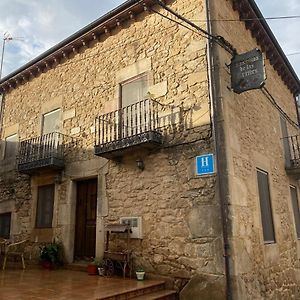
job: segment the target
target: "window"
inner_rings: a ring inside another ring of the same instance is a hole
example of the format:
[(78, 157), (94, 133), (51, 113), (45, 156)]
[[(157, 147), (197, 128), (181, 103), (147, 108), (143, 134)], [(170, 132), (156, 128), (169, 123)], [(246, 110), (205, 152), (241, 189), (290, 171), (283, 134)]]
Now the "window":
[(17, 134), (13, 134), (13, 135), (6, 137), (5, 142), (5, 151), (4, 158), (7, 159), (15, 157), (17, 153), (18, 145), (18, 138)]
[(10, 232), (11, 218), (11, 214), (10, 212), (8, 213), (4, 213), (0, 214), (0, 237), (8, 239), (10, 236)]
[(52, 226), (53, 211), (54, 199), (54, 184), (50, 185), (42, 186), (38, 187), (38, 195), (37, 206), (36, 223), (36, 227), (39, 228), (51, 228)]
[(283, 141), (284, 155), (285, 159), (286, 167), (290, 167), (291, 165), (291, 155), (289, 142), (288, 137), (288, 132), (287, 123), (285, 119), (281, 116), (280, 118), (280, 122)]
[(134, 104), (147, 98), (148, 86), (148, 77), (146, 74), (134, 78), (125, 82), (121, 84), (121, 90), (122, 108)]
[(298, 239), (300, 239), (300, 218), (299, 205), (297, 191), (296, 187), (292, 186), (290, 186), (290, 189), (292, 204), (293, 209), (295, 224), (297, 236)]
[(258, 187), (260, 204), (261, 216), (263, 229), (263, 233), (264, 241), (267, 243), (274, 243), (275, 241), (275, 237), (273, 220), (271, 203), (269, 185), (268, 173), (261, 170), (257, 170)]
[(61, 110), (59, 109), (57, 109), (43, 115), (42, 134), (46, 134), (54, 132), (58, 132), (60, 128), (60, 116)]
[(147, 99), (148, 85), (148, 77), (145, 73), (145, 75), (141, 75), (125, 82), (121, 84), (121, 103), (122, 112), (119, 117), (122, 119), (119, 122), (120, 126), (119, 131), (121, 137), (125, 137), (138, 134), (145, 130), (149, 124), (149, 100), (143, 102), (143, 100)]

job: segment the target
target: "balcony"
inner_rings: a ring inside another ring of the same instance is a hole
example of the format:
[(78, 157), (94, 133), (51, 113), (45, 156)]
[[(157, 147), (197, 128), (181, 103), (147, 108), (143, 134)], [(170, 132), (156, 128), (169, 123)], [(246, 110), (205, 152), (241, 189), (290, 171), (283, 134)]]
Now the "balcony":
[(96, 117), (95, 121), (96, 125), (95, 136), (95, 144), (94, 149), (96, 155), (110, 159), (122, 157), (126, 153), (141, 149), (152, 149), (158, 147), (162, 144), (162, 135), (159, 128), (159, 112), (158, 107), (160, 104), (152, 100), (147, 99), (133, 104), (115, 111)]
[(286, 170), (287, 174), (295, 176), (298, 179), (300, 179), (300, 135), (294, 135), (296, 136), (291, 136), (283, 138), (284, 149), (286, 162)]
[(64, 168), (64, 153), (66, 138), (63, 134), (57, 132), (53, 132), (41, 136), (26, 140), (22, 141), (20, 144), (17, 162), (17, 168), (20, 173), (31, 174), (39, 173), (43, 171), (47, 171), (52, 170), (56, 171), (60, 170)]

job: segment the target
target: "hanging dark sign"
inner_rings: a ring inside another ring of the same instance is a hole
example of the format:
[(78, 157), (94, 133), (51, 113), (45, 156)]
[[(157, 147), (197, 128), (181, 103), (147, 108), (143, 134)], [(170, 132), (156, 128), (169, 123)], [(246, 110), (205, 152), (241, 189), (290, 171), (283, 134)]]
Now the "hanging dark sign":
[(264, 85), (266, 77), (265, 72), (264, 61), (262, 53), (258, 48), (240, 55), (233, 56), (230, 67), (231, 77), (231, 86), (234, 92), (239, 94), (246, 91), (254, 89), (260, 89)]

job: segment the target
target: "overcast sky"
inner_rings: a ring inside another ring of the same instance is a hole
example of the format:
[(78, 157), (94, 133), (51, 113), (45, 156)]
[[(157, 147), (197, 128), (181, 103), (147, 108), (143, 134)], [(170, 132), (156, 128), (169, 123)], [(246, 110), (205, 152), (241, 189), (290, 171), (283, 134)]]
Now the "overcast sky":
[[(0, 27), (1, 41), (3, 41), (3, 33), (8, 32), (17, 39), (15, 41), (11, 41), (6, 44), (2, 77), (8, 74), (78, 30), (101, 16), (105, 13), (122, 3), (125, 0), (49, 0), (45, 1), (37, 0), (0, 0)], [(300, 52), (300, 41), (299, 37), (300, 19), (270, 20), (269, 24), (286, 54)], [(291, 15), (300, 15), (300, 0), (256, 0), (265, 17), (269, 17)], [(295, 69), (300, 78), (300, 55), (287, 56)], [(18, 37), (22, 37), (22, 41), (17, 40)]]

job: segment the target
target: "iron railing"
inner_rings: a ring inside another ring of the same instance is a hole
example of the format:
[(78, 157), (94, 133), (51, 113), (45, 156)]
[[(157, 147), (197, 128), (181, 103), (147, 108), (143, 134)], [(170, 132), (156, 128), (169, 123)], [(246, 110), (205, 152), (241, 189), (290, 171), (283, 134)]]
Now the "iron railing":
[(26, 140), (21, 141), (19, 149), (18, 157), (17, 161), (18, 165), (42, 161), (49, 159), (55, 159), (62, 160), (64, 156), (64, 143), (65, 137), (62, 133), (54, 132), (52, 133), (44, 134), (44, 135)]
[(287, 146), (285, 150), (285, 155), (287, 159), (289, 164), (287, 167), (295, 168), (299, 168), (300, 166), (300, 135), (293, 135), (295, 136), (290, 136), (283, 138), (284, 144), (288, 145)]
[(95, 146), (106, 144), (136, 136), (136, 137), (148, 132), (159, 132), (159, 110), (158, 108), (160, 104), (150, 99), (144, 100), (100, 116), (96, 117), (95, 122)]

